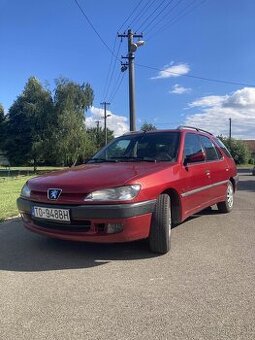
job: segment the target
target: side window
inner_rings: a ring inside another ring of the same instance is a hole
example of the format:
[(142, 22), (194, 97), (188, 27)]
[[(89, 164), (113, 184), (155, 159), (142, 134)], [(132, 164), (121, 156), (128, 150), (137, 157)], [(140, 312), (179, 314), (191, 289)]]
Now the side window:
[(222, 141), (221, 140), (217, 138), (215, 141), (217, 145), (218, 145), (225, 155), (226, 155), (230, 158), (232, 158), (232, 157), (229, 151)]
[(203, 153), (202, 149), (198, 135), (189, 133), (187, 133), (185, 137), (184, 152), (184, 161), (185, 159), (187, 160), (192, 159), (192, 162), (196, 162), (196, 158), (197, 160), (197, 162), (201, 162), (201, 157), (200, 157)]
[(206, 155), (206, 159), (207, 161), (211, 161), (218, 160), (219, 158), (218, 154), (215, 147), (213, 143), (208, 137), (204, 136), (200, 136), (201, 142)]
[(223, 156), (217, 146), (217, 144), (215, 148), (219, 159), (222, 159), (223, 157)]

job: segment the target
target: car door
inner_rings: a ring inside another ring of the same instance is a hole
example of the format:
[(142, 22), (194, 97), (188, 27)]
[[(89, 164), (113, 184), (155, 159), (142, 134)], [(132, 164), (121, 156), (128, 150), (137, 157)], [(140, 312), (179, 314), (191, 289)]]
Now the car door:
[(201, 209), (207, 206), (210, 199), (210, 186), (211, 184), (210, 173), (208, 169), (200, 139), (198, 134), (192, 133), (186, 133), (184, 137), (183, 159), (183, 163), (181, 167), (180, 176), (181, 198), (182, 202), (183, 216), (184, 218)]
[(229, 175), (228, 173), (229, 169), (228, 165), (226, 161), (222, 155), (217, 149), (212, 140), (206, 136), (200, 136), (201, 143), (206, 156), (206, 162), (209, 175), (211, 183), (211, 187), (209, 193), (211, 200), (215, 200), (219, 198), (224, 196), (226, 192), (226, 187)]

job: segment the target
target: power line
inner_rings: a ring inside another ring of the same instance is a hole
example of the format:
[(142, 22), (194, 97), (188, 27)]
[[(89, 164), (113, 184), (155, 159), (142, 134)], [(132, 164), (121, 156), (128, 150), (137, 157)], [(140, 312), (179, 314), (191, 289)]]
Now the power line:
[[(108, 86), (110, 76), (111, 68), (112, 70), (113, 58), (114, 58), (112, 54), (111, 56), (110, 63), (108, 69), (105, 83), (103, 93), (104, 100), (106, 99), (107, 93), (106, 95)], [(113, 51), (115, 54), (115, 49), (117, 40), (117, 36), (115, 36), (115, 38), (113, 46)]]
[[(164, 31), (166, 29), (173, 25), (180, 20), (185, 16), (191, 13), (196, 9), (205, 3), (208, 0), (203, 0), (196, 5), (195, 4), (197, 0), (193, 0), (183, 9), (174, 17), (171, 18), (167, 23), (157, 30), (156, 31), (153, 36), (160, 32), (160, 33)], [(150, 36), (145, 40), (151, 40), (152, 36)], [(147, 34), (149, 34), (152, 30), (151, 28)], [(156, 24), (155, 26), (157, 26)]]
[[(147, 11), (156, 1), (156, 0), (153, 1), (149, 2), (149, 1), (146, 3), (145, 4), (140, 10), (141, 11), (137, 13), (137, 14), (129, 24), (128, 26), (129, 28), (135, 25), (136, 21), (137, 21), (138, 23), (140, 19)], [(137, 31), (136, 29), (135, 31)], [(138, 18), (138, 21), (137, 20)]]
[(110, 100), (112, 103), (116, 95), (119, 90), (124, 78), (125, 74), (126, 73), (122, 73), (122, 75), (118, 84), (116, 88), (115, 92), (113, 92), (110, 98)]
[(119, 27), (118, 31), (120, 31), (128, 21), (133, 16), (135, 12), (138, 8), (140, 5), (144, 0), (140, 0), (138, 4), (137, 4), (133, 10), (126, 19), (120, 27)]
[(112, 102), (112, 97), (114, 92), (115, 94), (115, 89), (119, 87), (118, 86), (121, 76), (122, 72), (121, 74), (120, 70), (116, 76), (115, 80), (114, 84), (115, 82), (115, 87), (113, 87), (108, 98), (110, 99), (108, 100)]
[[(143, 22), (139, 27), (138, 30), (142, 30), (145, 31), (147, 27), (149, 27), (158, 17), (161, 13), (169, 7), (174, 0), (170, 0), (159, 12), (158, 14), (154, 16), (155, 17), (151, 19), (151, 18), (153, 15), (155, 13), (162, 7), (166, 0), (163, 0), (154, 10)], [(150, 18), (151, 20), (143, 29), (143, 26)]]
[(150, 69), (152, 70), (161, 72), (162, 71), (166, 73), (167, 73), (184, 77), (186, 77), (201, 80), (211, 82), (227, 84), (232, 85), (240, 86), (255, 87), (255, 84), (251, 84), (239, 82), (223, 80), (216, 79), (198, 76), (185, 74), (181, 74), (176, 72), (169, 71), (162, 69), (161, 69), (154, 67), (149, 66), (136, 63), (135, 64), (135, 65), (140, 67)]
[(86, 14), (83, 9), (80, 5), (78, 1), (79, 0), (74, 0), (79, 9), (86, 20), (92, 29), (98, 37), (102, 43), (113, 56), (118, 59), (118, 57), (116, 56), (112, 50), (107, 44), (98, 32), (91, 21)]
[(162, 24), (162, 22), (165, 18), (169, 16), (169, 14), (175, 10), (177, 6), (178, 7), (184, 0), (180, 0), (178, 1), (177, 1), (175, 5), (174, 5), (167, 11), (166, 11), (165, 15), (161, 16), (159, 20), (151, 27), (149, 29), (149, 25), (146, 30), (146, 28), (145, 28), (147, 35), (152, 31), (154, 30), (154, 28), (160, 24)]
[[(108, 96), (110, 89), (112, 85), (113, 77), (114, 72), (116, 68), (117, 58), (114, 58), (114, 64), (113, 61), (113, 56), (112, 56), (110, 65), (108, 75), (108, 81), (105, 86), (105, 90), (104, 94), (105, 94), (104, 98), (106, 99), (107, 95)], [(116, 55), (119, 56), (120, 47), (122, 42), (121, 40), (120, 40), (117, 51)], [(113, 44), (116, 44), (117, 39), (117, 35), (115, 38), (115, 43)]]

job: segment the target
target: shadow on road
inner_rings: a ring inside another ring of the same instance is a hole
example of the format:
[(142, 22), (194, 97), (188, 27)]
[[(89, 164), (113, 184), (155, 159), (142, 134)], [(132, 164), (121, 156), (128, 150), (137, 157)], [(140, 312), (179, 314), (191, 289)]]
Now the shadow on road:
[[(240, 180), (237, 186), (237, 189), (240, 190), (244, 190), (250, 192), (255, 192), (255, 176), (251, 176), (250, 179), (246, 179), (241, 181)], [(247, 178), (249, 178), (248, 176)]]
[(22, 271), (26, 272), (86, 268), (102, 265), (114, 260), (132, 260), (150, 258), (157, 256), (149, 251), (148, 245), (146, 241), (133, 242), (118, 244), (101, 244), (65, 241), (52, 239), (40, 236), (32, 233), (26, 230), (19, 219), (7, 222), (0, 224), (0, 237), (1, 241), (0, 260), (0, 270), (13, 271)]

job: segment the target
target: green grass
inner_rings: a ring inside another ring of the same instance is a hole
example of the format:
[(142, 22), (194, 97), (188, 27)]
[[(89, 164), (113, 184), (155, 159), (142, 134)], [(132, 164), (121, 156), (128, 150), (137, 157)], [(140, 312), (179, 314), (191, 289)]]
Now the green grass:
[[(33, 166), (16, 167), (6, 167), (0, 166), (0, 171), (1, 169), (4, 170), (15, 170), (26, 171), (30, 171), (30, 172), (34, 170)], [(38, 165), (37, 170), (42, 170), (47, 171), (47, 170), (51, 171), (56, 170), (63, 169), (63, 167), (49, 166), (39, 166)]]
[(17, 177), (4, 177), (0, 178), (0, 221), (2, 221), (10, 217), (17, 216), (18, 214), (18, 210), (16, 204), (16, 200), (19, 196), (22, 187), (27, 180), (33, 176), (19, 176)]

